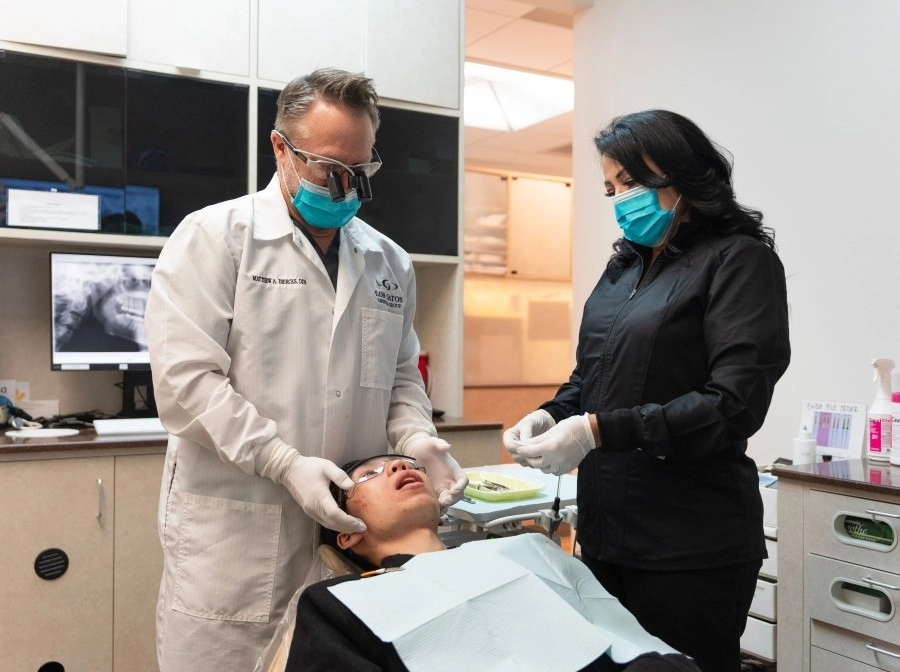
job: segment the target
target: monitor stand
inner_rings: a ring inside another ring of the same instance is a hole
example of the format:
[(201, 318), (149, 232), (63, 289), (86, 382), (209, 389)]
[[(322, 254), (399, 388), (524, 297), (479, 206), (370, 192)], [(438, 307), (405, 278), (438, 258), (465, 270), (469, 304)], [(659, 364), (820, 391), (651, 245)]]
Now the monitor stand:
[(158, 417), (153, 388), (151, 370), (124, 370), (122, 383), (123, 401), (120, 417), (127, 418), (135, 418)]

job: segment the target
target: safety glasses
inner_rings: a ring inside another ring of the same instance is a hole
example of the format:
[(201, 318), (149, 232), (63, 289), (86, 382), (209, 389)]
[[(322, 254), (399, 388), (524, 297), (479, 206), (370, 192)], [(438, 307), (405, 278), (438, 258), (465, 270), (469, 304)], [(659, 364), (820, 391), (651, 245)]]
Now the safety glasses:
[(343, 510), (347, 498), (351, 496), (359, 485), (375, 478), (384, 472), (387, 466), (397, 461), (402, 461), (408, 469), (420, 471), (426, 473), (425, 467), (421, 466), (417, 461), (412, 458), (400, 455), (393, 454), (373, 457), (363, 462), (350, 471), (356, 473), (356, 477), (350, 476), (354, 482), (354, 486), (347, 491), (341, 491), (341, 498), (343, 500), (338, 502)]
[(344, 175), (347, 175), (347, 183), (351, 189), (355, 189), (361, 202), (371, 201), (372, 195), (369, 178), (375, 174), (383, 164), (376, 150), (372, 149), (373, 161), (350, 166), (334, 159), (298, 149), (293, 145), (281, 131), (274, 130), (282, 139), (287, 147), (305, 164), (312, 175), (319, 180), (325, 180), (328, 186), (332, 200), (337, 202), (343, 200), (345, 196), (344, 187)]

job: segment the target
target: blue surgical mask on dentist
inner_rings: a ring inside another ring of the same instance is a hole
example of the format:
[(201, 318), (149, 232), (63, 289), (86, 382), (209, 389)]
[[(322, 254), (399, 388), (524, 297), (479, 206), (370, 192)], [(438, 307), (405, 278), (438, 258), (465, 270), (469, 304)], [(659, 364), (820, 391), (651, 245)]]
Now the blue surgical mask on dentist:
[(680, 196), (671, 210), (663, 209), (660, 205), (657, 190), (639, 186), (622, 193), (613, 198), (615, 216), (626, 240), (652, 248), (660, 245), (665, 238), (675, 218), (675, 208), (680, 200)]
[(297, 192), (292, 199), (292, 203), (304, 220), (312, 226), (319, 228), (329, 228), (334, 229), (343, 227), (355, 216), (361, 205), (355, 190), (345, 195), (344, 199), (336, 202), (331, 199), (330, 190), (326, 187), (317, 185), (300, 178), (291, 160), (291, 167), (300, 181)]

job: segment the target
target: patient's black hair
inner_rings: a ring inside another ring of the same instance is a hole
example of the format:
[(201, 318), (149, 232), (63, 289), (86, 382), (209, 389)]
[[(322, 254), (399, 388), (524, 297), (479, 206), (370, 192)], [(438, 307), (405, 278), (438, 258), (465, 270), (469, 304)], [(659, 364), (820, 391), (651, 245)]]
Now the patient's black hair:
[[(330, 546), (348, 559), (364, 571), (378, 569), (378, 567), (363, 557), (353, 552), (351, 548), (343, 549), (338, 545), (337, 539), (338, 533), (321, 525), (320, 534), (320, 542)], [(347, 492), (332, 482), (330, 486), (330, 491), (341, 510), (346, 512)], [(376, 455), (361, 459), (353, 460), (342, 465), (342, 470), (349, 475), (360, 465), (374, 458), (380, 456)]]

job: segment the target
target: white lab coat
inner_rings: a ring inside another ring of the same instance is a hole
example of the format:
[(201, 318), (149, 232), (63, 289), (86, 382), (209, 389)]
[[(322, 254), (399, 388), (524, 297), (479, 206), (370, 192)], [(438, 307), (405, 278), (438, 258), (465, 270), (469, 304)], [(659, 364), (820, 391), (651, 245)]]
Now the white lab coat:
[(159, 529), (165, 563), (157, 612), (157, 642), (162, 672), (251, 671), (294, 592), (307, 574), (317, 542), (317, 528), (283, 487), (260, 475), (275, 447), (284, 441), (304, 455), (323, 457), (338, 463), (387, 451), (389, 444), (398, 447), (416, 431), (435, 435), (430, 406), (417, 367), (419, 342), (413, 328), (416, 295), (413, 265), (404, 250), (357, 218), (341, 229), (338, 281), (335, 290), (313, 245), (290, 220), (276, 175), (264, 191), (193, 212), (178, 227), (162, 251), (152, 279), (146, 324), (158, 410), (162, 423), (170, 433), (160, 501)]

